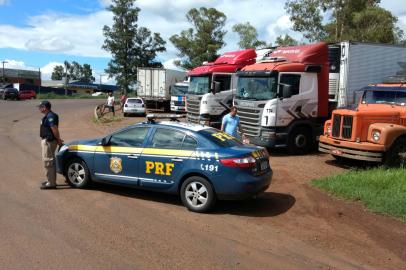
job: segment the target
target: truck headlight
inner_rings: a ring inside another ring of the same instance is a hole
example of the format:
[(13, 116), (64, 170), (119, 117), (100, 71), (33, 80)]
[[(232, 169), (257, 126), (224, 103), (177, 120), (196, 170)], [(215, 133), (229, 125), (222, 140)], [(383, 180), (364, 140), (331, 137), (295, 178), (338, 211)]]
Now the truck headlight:
[(372, 132), (372, 139), (375, 141), (379, 141), (381, 134), (381, 132), (377, 130), (376, 130)]
[(331, 136), (332, 132), (332, 128), (331, 125), (328, 125), (326, 130), (326, 134), (327, 136)]

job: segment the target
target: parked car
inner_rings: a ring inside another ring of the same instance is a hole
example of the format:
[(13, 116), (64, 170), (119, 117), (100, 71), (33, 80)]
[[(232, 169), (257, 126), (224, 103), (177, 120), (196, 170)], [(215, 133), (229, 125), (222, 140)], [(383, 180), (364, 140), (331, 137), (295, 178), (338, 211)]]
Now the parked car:
[(19, 93), (19, 99), (36, 99), (36, 92), (33, 90), (20, 90)]
[(146, 107), (143, 99), (141, 98), (127, 98), (123, 108), (123, 112), (124, 116), (126, 116), (130, 114), (139, 114), (145, 116), (146, 112)]
[(245, 145), (233, 137), (216, 129), (205, 126), (172, 121), (157, 122), (158, 119), (169, 118), (176, 121), (179, 117), (175, 115), (162, 116), (148, 115), (148, 122), (131, 125), (102, 138), (75, 141), (62, 146), (57, 154), (57, 172), (65, 176), (68, 184), (76, 188), (85, 188), (91, 181), (121, 185), (175, 194), (180, 194), (183, 203), (189, 210), (197, 212), (205, 212), (214, 206), (216, 199), (244, 199), (251, 198), (264, 192), (270, 184), (273, 172), (269, 164), (269, 155), (265, 148), (251, 145)]
[(1, 99), (5, 100), (9, 99), (18, 100), (19, 98), (19, 91), (15, 88), (5, 88), (0, 90), (0, 95)]

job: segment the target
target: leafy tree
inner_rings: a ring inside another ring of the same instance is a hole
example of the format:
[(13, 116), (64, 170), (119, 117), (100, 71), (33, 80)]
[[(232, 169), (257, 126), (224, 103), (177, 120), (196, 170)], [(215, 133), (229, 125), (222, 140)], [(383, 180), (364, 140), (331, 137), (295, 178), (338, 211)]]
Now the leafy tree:
[(296, 40), (287, 34), (286, 33), (283, 37), (282, 35), (277, 37), (275, 43), (278, 46), (294, 46), (300, 44)]
[(64, 71), (64, 67), (62, 65), (58, 65), (54, 67), (51, 77), (52, 80), (62, 80), (63, 77), (65, 72)]
[(65, 73), (66, 71), (67, 83), (73, 80), (88, 83), (96, 81), (95, 80), (95, 79), (92, 75), (92, 69), (90, 65), (88, 64), (81, 65), (77, 62), (74, 61), (71, 63), (67, 61), (64, 61), (64, 66), (61, 65), (55, 66), (52, 74), (51, 77), (52, 80), (61, 80), (65, 77)]
[(235, 24), (232, 28), (232, 31), (237, 33), (239, 35), (240, 39), (238, 43), (239, 47), (242, 49), (264, 47), (267, 45), (265, 41), (262, 41), (258, 40), (258, 34), (256, 29), (248, 22), (244, 23)]
[(83, 65), (81, 69), (81, 75), (79, 79), (82, 82), (88, 83), (93, 82), (95, 81), (95, 77), (92, 74), (92, 69), (90, 65), (88, 64), (83, 64)]
[(158, 52), (162, 52), (166, 50), (164, 46), (166, 42), (162, 39), (158, 33), (152, 34), (146, 27), (138, 27), (137, 21), (140, 10), (138, 7), (135, 7), (135, 0), (112, 0), (112, 4), (106, 9), (113, 13), (113, 27), (105, 25), (103, 31), (105, 38), (102, 48), (108, 51), (112, 54), (112, 59), (108, 64), (106, 71), (110, 78), (115, 77), (118, 85), (127, 93), (131, 85), (134, 85), (137, 79), (136, 67), (157, 66), (161, 64), (154, 61)]
[(179, 51), (178, 55), (181, 59), (180, 61), (176, 61), (175, 64), (186, 69), (191, 69), (202, 64), (205, 61), (214, 61), (217, 57), (217, 51), (226, 45), (223, 39), (226, 33), (223, 29), (226, 21), (226, 15), (214, 8), (208, 8), (202, 7), (198, 9), (193, 8), (186, 13), (186, 18), (194, 27), (181, 31), (180, 35), (177, 34), (170, 37), (170, 40)]
[(393, 16), (390, 12), (378, 6), (381, 0), (287, 0), (285, 7), (290, 16), (295, 31), (299, 31), (303, 33), (304, 37), (311, 41), (322, 40), (333, 42), (344, 40), (351, 40), (365, 42), (397, 43), (401, 40), (403, 33), (396, 27), (397, 17)]

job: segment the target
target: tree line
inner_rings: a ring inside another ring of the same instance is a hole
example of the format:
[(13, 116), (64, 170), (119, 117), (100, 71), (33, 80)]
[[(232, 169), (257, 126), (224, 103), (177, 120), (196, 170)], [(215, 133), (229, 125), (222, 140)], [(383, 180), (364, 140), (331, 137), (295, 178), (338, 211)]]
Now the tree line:
[[(343, 40), (348, 40), (362, 42), (375, 42), (393, 44), (406, 44), (403, 38), (403, 31), (396, 26), (397, 18), (389, 11), (379, 7), (380, 0), (286, 0), (285, 9), (290, 19), (293, 23), (293, 30), (301, 33), (308, 42), (318, 41), (337, 42)], [(103, 31), (105, 38), (102, 48), (111, 53), (112, 57), (105, 72), (111, 77), (115, 78), (119, 87), (126, 92), (136, 83), (136, 67), (162, 67), (162, 63), (156, 60), (157, 54), (166, 51), (166, 41), (162, 39), (159, 33), (153, 33), (147, 28), (138, 26), (138, 18), (141, 10), (136, 5), (136, 0), (112, 0), (111, 5), (106, 9), (113, 13), (113, 26), (104, 26)], [(186, 13), (186, 19), (192, 26), (168, 38), (178, 51), (177, 56), (181, 59), (174, 63), (183, 69), (190, 69), (200, 65), (205, 61), (214, 61), (218, 56), (218, 51), (226, 45), (224, 38), (227, 32), (224, 28), (227, 18), (225, 14), (214, 8), (199, 7), (201, 8), (193, 8)], [(263, 40), (259, 40), (257, 30), (248, 22), (244, 22), (233, 25), (232, 29), (239, 37), (238, 45), (240, 49), (295, 45), (301, 43), (287, 34), (277, 37), (273, 44)], [(72, 70), (69, 74), (71, 79), (94, 81), (88, 74), (90, 66), (83, 64), (82, 68), (74, 61), (71, 66)], [(61, 67), (55, 67), (55, 72), (61, 71)]]

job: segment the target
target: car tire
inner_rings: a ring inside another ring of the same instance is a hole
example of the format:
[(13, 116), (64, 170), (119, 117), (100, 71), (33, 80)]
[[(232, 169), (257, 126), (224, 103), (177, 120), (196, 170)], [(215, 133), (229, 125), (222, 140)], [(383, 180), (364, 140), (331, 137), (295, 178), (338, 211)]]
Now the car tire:
[(189, 210), (193, 212), (197, 212), (201, 213), (209, 211), (213, 207), (215, 203), (216, 199), (214, 191), (210, 182), (203, 178), (198, 176), (193, 176), (186, 179), (183, 183), (181, 187), (180, 193), (182, 202), (185, 207)]
[(396, 140), (385, 154), (384, 157), (384, 162), (385, 166), (390, 167), (406, 167), (406, 158), (402, 158), (399, 154), (402, 153), (406, 153), (406, 137), (404, 137)]
[(69, 160), (65, 167), (65, 172), (64, 172), (67, 183), (71, 186), (77, 188), (83, 188), (87, 186), (90, 182), (90, 174), (87, 166), (85, 162), (82, 160), (78, 158), (74, 158), (74, 159)]
[(288, 150), (291, 154), (300, 155), (308, 153), (311, 149), (314, 142), (312, 140), (311, 130), (309, 128), (303, 127), (298, 127), (293, 130), (290, 135), (288, 141)]
[(123, 116), (126, 117), (129, 115), (127, 113), (123, 113)]

